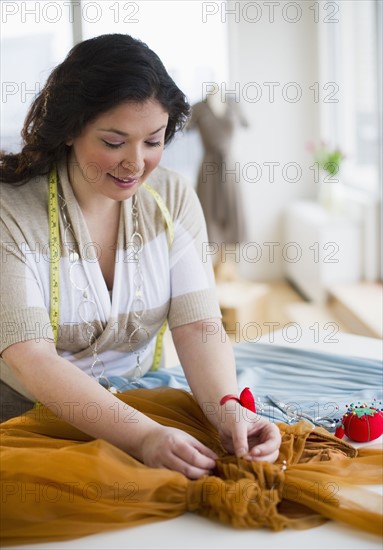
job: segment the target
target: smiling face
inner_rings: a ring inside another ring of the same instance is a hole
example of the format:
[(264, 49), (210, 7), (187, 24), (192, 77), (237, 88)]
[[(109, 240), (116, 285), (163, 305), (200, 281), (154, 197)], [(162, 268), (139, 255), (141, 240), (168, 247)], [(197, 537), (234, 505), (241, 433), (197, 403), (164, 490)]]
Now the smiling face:
[(124, 103), (98, 117), (86, 125), (79, 136), (66, 143), (72, 147), (68, 162), (68, 171), (71, 184), (75, 195), (82, 208), (106, 198), (116, 201), (124, 200), (132, 196), (158, 165), (162, 155), (166, 128), (169, 116), (159, 102), (155, 100), (148, 100), (142, 103)]

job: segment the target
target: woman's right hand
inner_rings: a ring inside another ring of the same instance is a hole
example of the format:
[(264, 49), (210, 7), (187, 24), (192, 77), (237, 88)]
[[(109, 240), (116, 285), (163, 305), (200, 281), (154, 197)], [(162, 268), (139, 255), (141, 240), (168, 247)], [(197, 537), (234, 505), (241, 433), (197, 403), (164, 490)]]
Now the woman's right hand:
[[(21, 342), (8, 347), (3, 354), (5, 360), (25, 388), (38, 400), (49, 407), (54, 405), (53, 411), (58, 411), (61, 418), (96, 439), (103, 439), (133, 456), (148, 466), (156, 468), (165, 468), (177, 471), (192, 479), (197, 479), (209, 473), (215, 466), (216, 455), (213, 451), (185, 432), (179, 429), (162, 426), (142, 413), (121, 401), (69, 361), (59, 356), (53, 343), (41, 339), (39, 342), (31, 341)], [(97, 422), (89, 418), (84, 413), (90, 403), (95, 403), (101, 413)], [(129, 428), (127, 433), (127, 423), (130, 419)]]
[(156, 468), (165, 468), (179, 472), (191, 479), (197, 479), (205, 475), (209, 475), (215, 466), (215, 461), (218, 457), (214, 452), (196, 439), (185, 432), (175, 428), (160, 426), (148, 431), (143, 440), (141, 448), (141, 460), (148, 466)]

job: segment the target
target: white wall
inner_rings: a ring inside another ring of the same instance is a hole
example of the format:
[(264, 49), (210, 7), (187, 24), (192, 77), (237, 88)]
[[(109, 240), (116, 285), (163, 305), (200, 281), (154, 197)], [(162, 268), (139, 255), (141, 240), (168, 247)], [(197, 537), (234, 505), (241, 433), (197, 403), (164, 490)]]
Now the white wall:
[[(281, 2), (275, 7), (274, 21), (266, 2), (231, 2), (231, 8), (237, 12), (226, 16), (229, 24), (230, 78), (227, 89), (239, 88), (241, 96), (241, 107), (249, 121), (250, 128), (238, 130), (235, 143), (235, 156), (240, 165), (242, 179), (241, 184), (244, 197), (244, 209), (249, 229), (248, 240), (258, 244), (262, 253), (262, 258), (254, 263), (256, 248), (240, 245), (240, 271), (242, 275), (254, 280), (278, 279), (283, 277), (282, 247), (284, 242), (282, 231), (282, 214), (287, 203), (296, 198), (312, 198), (316, 196), (318, 184), (314, 184), (314, 172), (308, 168), (314, 163), (306, 147), (307, 142), (319, 140), (319, 99), (309, 87), (319, 80), (317, 29), (314, 12), (309, 9), (311, 2), (298, 2)], [(271, 169), (262, 163), (276, 162), (274, 183), (270, 176)], [(262, 177), (256, 183), (256, 168), (250, 163), (257, 163), (262, 170)], [(274, 102), (271, 95), (272, 84), (265, 86), (265, 82), (281, 83), (275, 89)], [(257, 92), (262, 94), (258, 102), (252, 102), (248, 99), (255, 97)], [(266, 242), (281, 243), (274, 248), (274, 259), (270, 252), (273, 247)], [(297, 102), (287, 101), (295, 99), (297, 91), (303, 94)], [(303, 172), (298, 182), (291, 182), (299, 173), (299, 169)], [(250, 86), (253, 81), (259, 86)], [(293, 22), (300, 15), (300, 21)]]
[[(280, 0), (275, 2), (253, 1), (229, 1), (229, 8), (235, 10), (231, 14), (226, 12), (224, 1), (217, 0), (210, 2), (192, 0), (155, 2), (137, 0), (137, 23), (125, 23), (129, 3), (121, 2), (119, 23), (114, 22), (116, 3), (112, 1), (87, 4), (97, 6), (101, 14), (98, 22), (82, 21), (85, 37), (106, 32), (128, 32), (146, 39), (151, 47), (159, 46), (166, 65), (171, 69), (182, 61), (182, 69), (173, 69), (180, 76), (180, 83), (193, 101), (203, 98), (203, 79), (226, 78), (226, 49), (223, 38), (229, 30), (229, 79), (221, 84), (228, 89), (236, 88), (242, 98), (241, 106), (250, 124), (250, 128), (237, 130), (234, 152), (242, 178), (240, 183), (244, 193), (243, 209), (249, 226), (248, 242), (256, 242), (262, 253), (261, 261), (253, 262), (255, 248), (240, 246), (241, 271), (244, 276), (257, 280), (266, 279), (280, 279), (283, 275), (282, 250), (282, 213), (285, 205), (294, 198), (314, 197), (317, 192), (310, 166), (313, 162), (305, 148), (305, 142), (319, 138), (319, 104), (314, 102), (314, 92), (308, 88), (318, 81), (317, 25), (314, 21), (315, 13), (309, 8), (318, 2)], [(38, 38), (47, 27), (61, 46), (60, 55), (68, 50), (69, 20), (64, 17), (69, 8), (62, 11), (63, 16), (55, 23), (42, 17), (43, 11), (23, 16), (22, 9), (18, 10), (14, 4), (14, 15), (7, 16), (7, 33), (12, 36), (17, 31), (31, 50), (36, 49), (24, 34), (35, 34)], [(188, 135), (183, 148), (177, 146), (164, 155), (164, 164), (178, 169), (194, 183), (194, 177), (199, 167), (201, 150), (195, 136)], [(22, 58), (12, 49), (13, 68), (21, 68), (3, 75), (20, 89), (26, 77), (22, 69)], [(297, 174), (293, 166), (283, 175), (282, 168), (289, 163), (296, 163), (302, 171), (301, 180), (295, 183), (284, 180), (284, 175), (291, 179)], [(275, 89), (275, 100), (271, 103), (266, 82), (281, 83)], [(275, 182), (270, 181), (267, 162), (281, 163), (275, 169)], [(280, 243), (275, 249), (275, 261), (270, 260), (267, 242)], [(258, 102), (247, 101), (258, 91), (249, 83), (256, 83), (262, 95)], [(253, 163), (257, 163), (263, 172), (258, 182), (249, 181), (256, 175)], [(302, 98), (294, 103), (286, 100), (286, 92), (292, 100), (297, 89), (302, 91)], [(26, 89), (31, 89), (38, 78), (30, 77)], [(42, 71), (40, 59), (36, 57), (35, 70)], [(156, 25), (159, 15), (153, 9), (156, 4), (161, 16), (161, 25)], [(213, 52), (217, 54), (218, 61), (211, 67)], [(21, 103), (18, 94), (19, 112), (27, 106)], [(287, 89), (283, 95), (282, 90), (287, 83), (295, 83)], [(10, 113), (10, 101), (2, 107)], [(95, 10), (89, 9), (88, 18), (95, 15)], [(274, 20), (270, 11), (274, 5)], [(64, 21), (66, 32), (64, 41), (63, 36)]]

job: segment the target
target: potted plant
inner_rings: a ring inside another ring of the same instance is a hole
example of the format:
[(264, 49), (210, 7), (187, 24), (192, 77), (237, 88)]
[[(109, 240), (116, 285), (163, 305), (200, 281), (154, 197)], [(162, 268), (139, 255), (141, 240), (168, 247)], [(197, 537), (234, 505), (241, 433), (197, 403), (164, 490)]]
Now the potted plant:
[(346, 157), (339, 147), (331, 147), (326, 141), (321, 141), (318, 146), (310, 142), (307, 147), (312, 154), (314, 159), (314, 164), (310, 167), (314, 172), (314, 181), (319, 184), (318, 200), (328, 211), (335, 212), (339, 212), (341, 207), (341, 185), (340, 170), (342, 162)]

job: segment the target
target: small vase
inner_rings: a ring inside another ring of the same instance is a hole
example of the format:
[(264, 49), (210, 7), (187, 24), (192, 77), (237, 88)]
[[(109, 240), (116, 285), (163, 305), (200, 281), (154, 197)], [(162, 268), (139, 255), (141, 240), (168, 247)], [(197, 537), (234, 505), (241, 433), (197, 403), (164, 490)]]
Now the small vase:
[(320, 203), (326, 211), (332, 214), (339, 214), (342, 209), (343, 186), (337, 173), (334, 177), (325, 171), (321, 171), (320, 175), (318, 199)]

